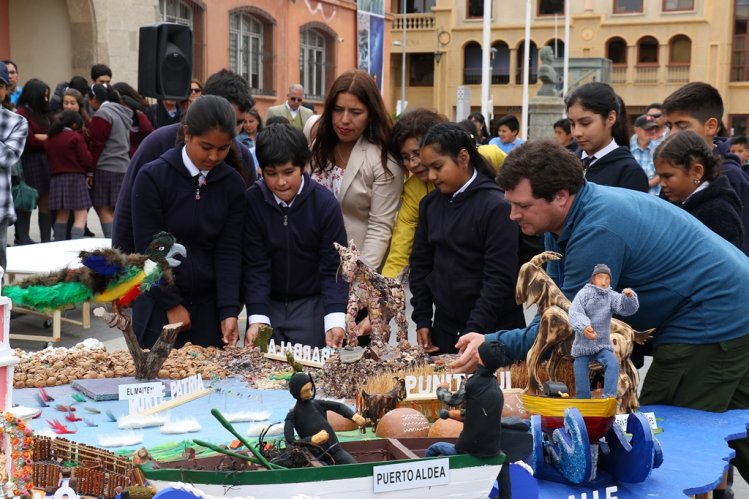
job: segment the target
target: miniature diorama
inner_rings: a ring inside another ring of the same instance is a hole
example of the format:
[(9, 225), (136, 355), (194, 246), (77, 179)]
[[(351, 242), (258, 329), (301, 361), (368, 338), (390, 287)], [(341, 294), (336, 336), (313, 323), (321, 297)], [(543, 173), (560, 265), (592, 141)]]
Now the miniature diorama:
[(341, 353), (341, 362), (352, 362), (358, 360), (364, 353), (358, 345), (358, 328), (355, 319), (360, 310), (366, 309), (372, 327), (371, 336), (370, 351), (375, 360), (396, 355), (389, 347), (390, 331), (388, 323), (394, 318), (397, 325), (397, 346), (404, 351), (412, 348), (408, 342), (408, 325), (405, 313), (406, 297), (403, 284), (407, 273), (405, 268), (396, 279), (387, 278), (372, 270), (363, 259), (352, 240), (347, 248), (335, 242), (334, 244), (340, 256), (341, 264), (340, 276), (349, 283), (349, 297), (346, 316), (347, 327), (346, 348)]
[[(653, 329), (640, 333), (625, 323), (611, 317), (611, 311), (633, 314), (639, 306), (633, 291), (628, 289), (621, 295), (609, 289), (611, 274), (607, 266), (596, 266), (590, 284), (581, 290), (577, 304), (570, 302), (543, 269), (544, 262), (561, 259), (561, 255), (551, 252), (543, 252), (521, 267), (515, 297), (526, 305), (537, 304), (540, 317), (538, 333), (527, 357), (528, 385), (523, 398), (524, 407), (531, 415), (531, 429), (534, 439), (533, 465), (536, 475), (546, 479), (592, 485), (635, 476), (641, 481), (662, 462), (659, 445), (646, 418), (634, 412), (639, 408), (636, 392), (640, 377), (630, 359), (634, 342), (643, 343), (649, 339)], [(590, 398), (589, 359), (584, 355), (592, 355), (599, 346), (613, 349), (614, 365), (609, 371), (609, 385), (604, 387), (605, 398)], [(560, 364), (567, 364), (579, 357), (580, 367), (574, 370), (576, 384), (583, 398), (569, 393), (567, 386), (555, 379)], [(628, 432), (638, 437), (629, 439), (614, 422), (618, 406), (620, 412), (629, 413)], [(551, 349), (551, 356), (546, 365), (549, 380), (541, 386), (541, 366), (543, 355)], [(595, 343), (587, 351), (583, 346), (585, 341)], [(613, 299), (627, 302), (612, 307)], [(646, 470), (639, 474), (628, 473), (633, 469)], [(599, 442), (603, 437), (606, 444), (599, 448)], [(592, 328), (596, 334), (584, 334)], [(617, 370), (618, 376), (612, 379)]]

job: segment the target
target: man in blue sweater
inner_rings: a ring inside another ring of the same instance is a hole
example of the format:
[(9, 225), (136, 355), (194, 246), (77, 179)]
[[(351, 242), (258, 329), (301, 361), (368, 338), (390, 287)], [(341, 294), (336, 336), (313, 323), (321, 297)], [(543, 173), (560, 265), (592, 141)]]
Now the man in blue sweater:
[[(518, 147), (506, 160), (496, 179), (512, 207), (511, 216), (526, 234), (545, 234), (545, 248), (563, 254), (561, 261), (549, 262), (547, 272), (570, 300), (588, 282), (590, 269), (597, 263), (606, 263), (614, 277), (610, 287), (638, 289), (640, 309), (626, 321), (639, 331), (655, 326), (653, 362), (645, 379), (640, 399), (642, 404), (667, 404), (717, 412), (749, 406), (749, 316), (740, 305), (749, 302), (749, 259), (739, 250), (683, 210), (651, 195), (598, 185), (584, 181), (582, 163), (559, 146), (548, 141), (538, 141)], [(488, 334), (486, 340), (501, 341), (509, 358), (523, 361), (538, 332), (538, 322), (536, 318), (528, 328)], [(456, 346), (463, 354), (451, 367), (460, 371), (469, 371), (475, 365), (476, 348), (485, 338), (480, 335), (464, 335)], [(749, 440), (743, 439), (730, 442), (737, 451), (736, 464), (743, 477), (749, 478)]]

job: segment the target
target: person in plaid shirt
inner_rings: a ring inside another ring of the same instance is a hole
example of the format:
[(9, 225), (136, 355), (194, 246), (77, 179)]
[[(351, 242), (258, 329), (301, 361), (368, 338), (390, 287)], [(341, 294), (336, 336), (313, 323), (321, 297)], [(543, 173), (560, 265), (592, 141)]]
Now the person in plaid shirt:
[[(24, 118), (0, 106), (0, 265), (4, 270), (7, 264), (6, 252), (7, 242), (7, 230), (9, 225), (15, 222), (16, 216), (11, 193), (11, 170), (22, 154), (28, 133), (28, 124)], [(7, 67), (4, 63), (0, 63), (0, 104), (4, 103), (8, 95), (9, 77)]]

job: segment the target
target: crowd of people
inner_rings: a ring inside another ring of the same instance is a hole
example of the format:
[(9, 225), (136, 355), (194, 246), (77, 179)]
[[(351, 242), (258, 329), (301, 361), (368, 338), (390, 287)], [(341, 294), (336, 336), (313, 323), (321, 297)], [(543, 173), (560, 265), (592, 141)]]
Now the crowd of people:
[[(507, 363), (524, 359), (538, 331), (538, 317), (527, 326), (514, 292), (519, 266), (545, 248), (564, 255), (546, 269), (570, 300), (590, 279), (590, 269), (601, 263), (609, 268), (611, 289), (635, 288), (641, 307), (626, 321), (638, 329), (655, 328), (653, 362), (642, 389), (641, 402), (673, 404), (714, 411), (749, 407), (749, 319), (737, 305), (749, 298), (749, 190), (747, 137), (724, 138), (722, 98), (708, 83), (689, 83), (631, 122), (624, 102), (609, 84), (592, 82), (573, 89), (564, 99), (566, 116), (553, 125), (554, 140), (521, 140), (517, 117), (508, 115), (495, 120), (493, 138), (480, 112), (457, 124), (429, 109), (408, 110), (393, 123), (374, 79), (360, 69), (343, 72), (329, 87), (320, 115), (304, 105), (304, 87), (291, 84), (284, 102), (260, 116), (245, 79), (225, 69), (200, 82), (194, 79), (184, 102), (159, 101), (152, 106), (125, 82), (112, 84), (112, 71), (102, 65), (92, 66), (90, 82), (79, 76), (57, 86), (53, 95), (45, 82), (31, 78), (20, 88), (17, 65), (9, 60), (0, 66), (0, 243), (15, 222), (15, 244), (29, 244), (30, 211), (12, 208), (11, 182), (21, 177), (39, 192), (38, 211), (41, 241), (84, 237), (87, 211), (94, 206), (104, 235), (124, 252), (143, 252), (156, 232), (168, 230), (187, 248), (187, 257), (175, 270), (175, 286), (146, 294), (134, 304), (133, 323), (142, 346), (150, 348), (165, 323), (181, 321), (185, 327), (177, 342), (229, 347), (241, 341), (238, 315), (244, 306), (248, 312), (244, 344), (250, 343), (263, 324), (272, 326), (274, 340), (340, 348), (345, 340), (347, 285), (337, 275), (340, 259), (332, 244), (354, 242), (366, 264), (392, 278), (408, 267), (418, 344), (432, 354), (460, 353), (452, 369), (472, 372), (482, 342), (498, 342)], [(749, 476), (749, 446), (739, 439), (736, 463), (743, 476)], [(365, 311), (357, 319), (363, 343), (370, 324)]]

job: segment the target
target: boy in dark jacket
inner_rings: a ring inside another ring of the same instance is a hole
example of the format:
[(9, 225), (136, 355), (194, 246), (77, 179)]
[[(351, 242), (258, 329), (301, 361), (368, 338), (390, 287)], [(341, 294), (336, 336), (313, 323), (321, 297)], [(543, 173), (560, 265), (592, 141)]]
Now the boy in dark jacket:
[(444, 386), (437, 389), (437, 397), (447, 404), (453, 406), (465, 403), (464, 426), (455, 444), (440, 442), (433, 444), (426, 450), (425, 457), (466, 453), (479, 457), (491, 457), (499, 454), (501, 446), (501, 415), (504, 402), (502, 393), (495, 375), (496, 370), (507, 363), (501, 344), (497, 342), (483, 342), (478, 349), (479, 359), (475, 374), (465, 383), (465, 392), (453, 395)]
[(247, 215), (245, 221), (243, 253), (243, 288), (249, 323), (245, 338), (245, 345), (251, 344), (262, 324), (269, 324), (273, 329), (273, 339), (318, 347), (341, 347), (345, 333), (345, 313), (348, 296), (348, 285), (344, 280), (336, 278), (340, 259), (333, 242), (346, 246), (346, 235), (340, 206), (332, 193), (311, 179), (303, 170), (310, 156), (306, 139), (300, 130), (288, 124), (277, 124), (263, 129), (257, 136), (256, 153), (263, 177), (247, 191)]
[[(671, 130), (670, 134), (675, 134), (685, 130), (692, 130), (703, 138), (708, 145), (713, 147), (715, 152), (722, 156), (721, 173), (727, 177), (743, 206), (741, 217), (745, 228), (749, 226), (749, 181), (743, 172), (738, 156), (730, 152), (730, 141), (718, 136), (722, 129), (722, 118), (724, 111), (723, 101), (717, 89), (706, 83), (700, 82), (692, 82), (681, 87), (668, 96), (663, 103), (663, 110)], [(745, 254), (749, 254), (749, 230), (745, 230), (743, 236), (743, 243), (741, 247)]]

